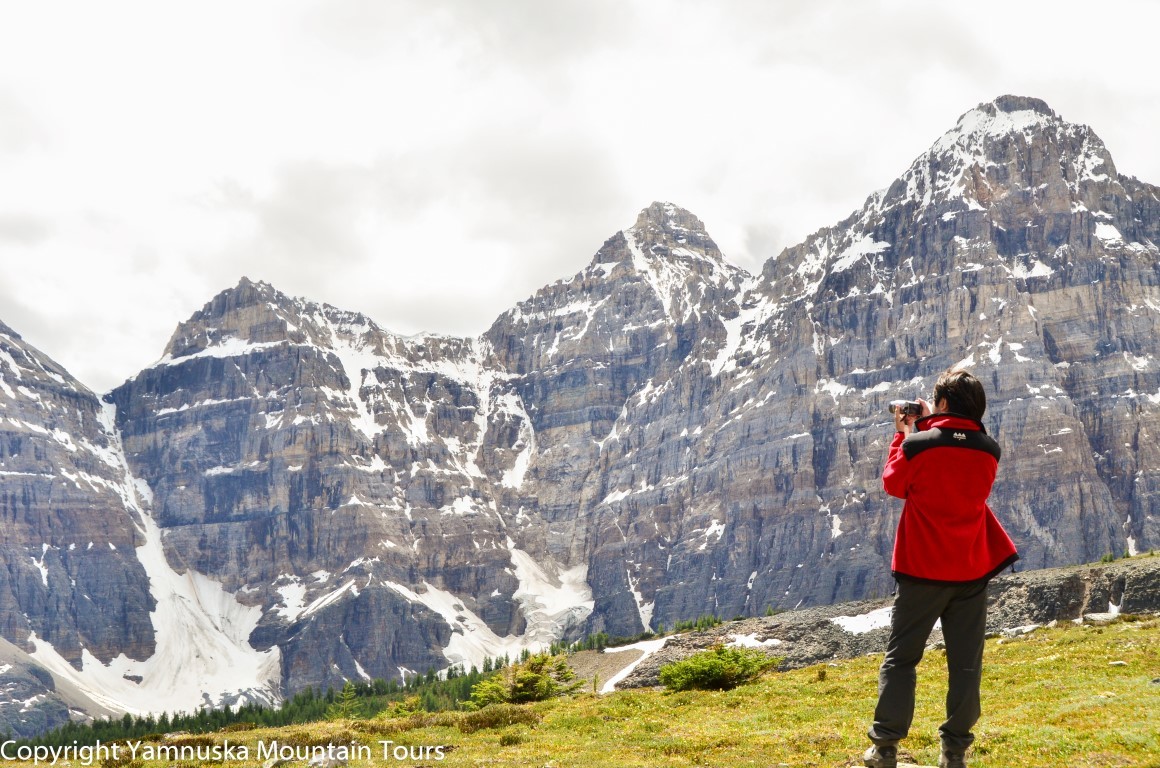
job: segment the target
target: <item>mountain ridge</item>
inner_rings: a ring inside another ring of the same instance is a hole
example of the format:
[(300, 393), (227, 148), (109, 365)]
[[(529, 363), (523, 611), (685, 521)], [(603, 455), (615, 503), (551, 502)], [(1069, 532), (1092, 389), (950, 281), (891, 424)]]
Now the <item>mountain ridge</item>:
[[(60, 423), (62, 431), (117, 446), (105, 481), (72, 485), (82, 506), (117, 486), (102, 515), (125, 521), (104, 577), (138, 596), (119, 612), (138, 638), (154, 638), (150, 590), (179, 575), (196, 587), (186, 598), (238, 616), (213, 636), (270, 664), (253, 695), (271, 696), (371, 677), (398, 678), (602, 631), (623, 637), (707, 613), (729, 616), (840, 602), (889, 592), (889, 554), (897, 512), (878, 487), (889, 399), (922, 395), (939, 372), (954, 364), (973, 366), (989, 390), (988, 426), (1005, 450), (994, 505), (1032, 567), (1089, 561), (1111, 552), (1147, 550), (1160, 540), (1160, 455), (1147, 437), (1160, 427), (1159, 311), (1160, 200), (1156, 188), (1117, 174), (1095, 132), (1065, 122), (1039, 100), (1005, 96), (968, 111), (894, 182), (845, 219), (767, 260), (758, 276), (730, 264), (695, 215), (670, 203), (653, 203), (602, 245), (584, 268), (517, 303), (477, 337), (392, 334), (365, 315), (283, 294), (270, 284), (244, 277), (177, 326), (160, 359), (104, 396), (77, 395), (94, 416)], [(29, 652), (32, 623), (73, 670), (112, 670), (118, 647), (143, 663), (157, 646), (69, 639), (74, 618), (45, 602), (60, 545), (30, 529), (2, 542), (16, 580), (0, 583), (4, 637)], [(35, 438), (68, 473), (66, 442), (52, 437), (52, 415), (14, 386), (16, 366), (0, 356), (0, 406), (33, 415), (0, 423), (0, 447)], [(0, 513), (36, 520), (57, 515), (44, 492), (35, 506), (18, 500), (33, 487), (10, 473), (20, 451), (0, 450)], [(166, 568), (146, 577), (138, 552), (144, 540)], [(139, 690), (158, 683), (127, 667), (120, 675)], [(1025, 477), (1050, 477), (1052, 490), (1025, 483)], [(42, 368), (39, 386), (62, 387)]]

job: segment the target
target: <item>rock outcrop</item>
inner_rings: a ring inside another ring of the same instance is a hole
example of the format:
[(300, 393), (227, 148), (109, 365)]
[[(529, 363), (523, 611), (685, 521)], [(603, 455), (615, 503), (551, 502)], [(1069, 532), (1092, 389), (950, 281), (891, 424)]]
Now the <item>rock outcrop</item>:
[[(795, 669), (835, 660), (886, 652), (892, 600), (875, 600), (800, 609), (770, 616), (731, 621), (710, 629), (670, 636), (652, 654), (634, 656), (635, 664), (615, 687), (619, 689), (659, 685), (660, 667), (718, 645), (758, 648), (780, 659), (781, 669)], [(1118, 616), (1139, 618), (1160, 614), (1160, 556), (1134, 558), (1104, 565), (1049, 569), (998, 577), (988, 586), (988, 636), (1018, 637), (1046, 625), (1063, 622), (1099, 624)], [(941, 629), (935, 628), (928, 642), (936, 647), (943, 642)]]

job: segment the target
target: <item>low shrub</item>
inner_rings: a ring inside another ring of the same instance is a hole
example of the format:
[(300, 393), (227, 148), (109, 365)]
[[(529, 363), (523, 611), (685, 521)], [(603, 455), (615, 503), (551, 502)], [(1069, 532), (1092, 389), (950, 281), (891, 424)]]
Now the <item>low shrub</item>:
[(194, 748), (201, 747), (207, 747), (211, 748), (215, 746), (217, 742), (213, 736), (205, 734), (185, 734), (169, 740), (167, 744), (178, 747), (190, 747)]
[(356, 736), (353, 730), (345, 729), (323, 732), (316, 732), (302, 728), (297, 728), (279, 735), (277, 739), (279, 744), (294, 747), (324, 747), (331, 744), (336, 745), (348, 744), (354, 741)]
[(474, 712), (465, 713), (459, 720), (457, 724), (461, 732), (468, 733), (473, 733), (479, 730), (503, 728), (521, 724), (534, 725), (540, 722), (541, 716), (527, 707), (510, 704), (493, 704)]
[(362, 724), (356, 723), (354, 729), (365, 734), (392, 735), (423, 728), (440, 727), (457, 727), (463, 715), (453, 711), (436, 712), (437, 713), (417, 712), (404, 717), (390, 718), (382, 718)]
[(248, 731), (257, 729), (257, 723), (246, 721), (239, 722), (227, 725), (222, 728), (220, 732), (227, 733), (231, 733)]
[(662, 666), (659, 673), (660, 682), (670, 691), (682, 691), (692, 689), (715, 690), (727, 690), (752, 680), (763, 672), (779, 663), (779, 659), (768, 656), (758, 649), (725, 647), (719, 644), (712, 648), (685, 659)]

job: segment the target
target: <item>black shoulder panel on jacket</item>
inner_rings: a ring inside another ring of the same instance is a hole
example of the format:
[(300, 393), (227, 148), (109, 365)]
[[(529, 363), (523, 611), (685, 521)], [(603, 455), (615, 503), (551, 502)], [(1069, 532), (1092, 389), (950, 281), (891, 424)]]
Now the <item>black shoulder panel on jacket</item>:
[(902, 449), (908, 461), (927, 449), (945, 447), (964, 448), (983, 451), (993, 456), (998, 461), (1001, 457), (1001, 449), (997, 442), (983, 431), (961, 430), (941, 428), (933, 428), (908, 435), (902, 444)]

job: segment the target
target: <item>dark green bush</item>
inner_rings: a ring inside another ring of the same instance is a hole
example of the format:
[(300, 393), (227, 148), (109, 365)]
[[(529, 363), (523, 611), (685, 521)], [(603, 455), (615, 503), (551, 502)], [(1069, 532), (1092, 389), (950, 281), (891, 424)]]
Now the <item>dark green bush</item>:
[(720, 690), (730, 689), (754, 679), (764, 671), (777, 665), (779, 660), (768, 656), (758, 649), (725, 647), (719, 644), (708, 650), (696, 654), (686, 659), (662, 666), (659, 675), (661, 683), (669, 690), (678, 691), (693, 689)]
[(531, 656), (522, 662), (505, 668), (474, 686), (471, 696), (473, 703), (480, 707), (500, 703), (524, 703), (543, 700), (574, 692), (583, 685), (579, 682), (574, 682), (575, 674), (568, 664), (565, 656), (542, 653)]

